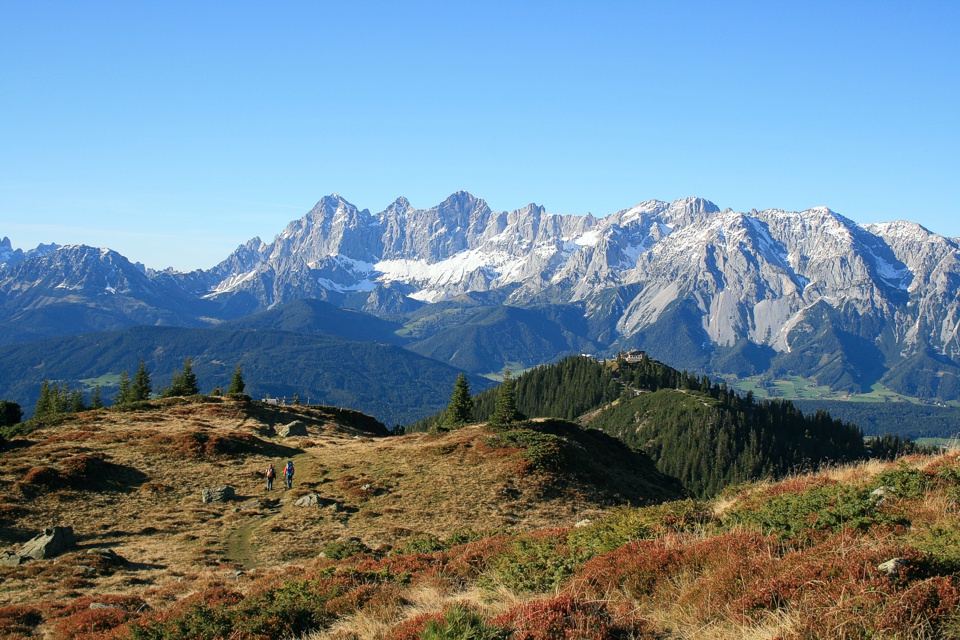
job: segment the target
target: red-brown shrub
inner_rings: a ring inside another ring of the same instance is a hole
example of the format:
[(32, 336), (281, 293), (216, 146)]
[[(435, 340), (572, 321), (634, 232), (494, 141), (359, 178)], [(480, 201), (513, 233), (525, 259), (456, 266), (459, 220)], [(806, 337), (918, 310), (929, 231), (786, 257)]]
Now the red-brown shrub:
[(238, 432), (232, 432), (225, 434), (211, 433), (205, 430), (200, 429), (173, 434), (158, 433), (148, 438), (146, 442), (148, 447), (157, 452), (161, 452), (172, 457), (197, 460), (205, 460), (231, 454), (242, 453), (255, 449), (259, 441), (249, 434)]
[(106, 632), (112, 631), (129, 620), (131, 616), (130, 612), (118, 607), (87, 609), (77, 612), (67, 617), (57, 620), (53, 626), (52, 640), (99, 640), (105, 637)]
[(489, 569), (494, 560), (510, 550), (512, 546), (512, 540), (507, 535), (495, 535), (454, 547), (444, 553), (445, 563), (442, 570), (443, 575), (448, 578), (463, 582), (474, 580), (481, 574)]
[(420, 640), (422, 633), (431, 622), (441, 622), (443, 619), (443, 613), (426, 613), (394, 625), (387, 633), (382, 640)]
[(145, 601), (141, 598), (134, 595), (116, 594), (106, 594), (94, 597), (92, 596), (87, 596), (73, 600), (57, 611), (52, 617), (58, 618), (63, 617), (70, 616), (89, 609), (92, 603), (98, 603), (121, 609), (128, 612), (134, 612), (139, 610), (145, 606)]
[(588, 596), (592, 598), (605, 598), (610, 592), (622, 588), (630, 598), (639, 598), (651, 595), (659, 583), (678, 570), (683, 560), (683, 551), (679, 548), (666, 548), (663, 539), (636, 541), (592, 559), (585, 564), (568, 583), (567, 591)]
[(90, 481), (90, 479), (100, 477), (105, 471), (105, 463), (102, 457), (83, 453), (66, 459), (60, 464), (61, 468), (61, 473), (65, 482), (71, 485), (82, 485)]
[(562, 595), (551, 599), (534, 601), (521, 604), (493, 620), (493, 625), (512, 629), (511, 640), (604, 640), (614, 637), (624, 637), (639, 638), (645, 632), (638, 620), (627, 624), (619, 623), (611, 616), (603, 602), (595, 601), (588, 602), (566, 595)]
[(960, 604), (960, 584), (955, 576), (935, 576), (911, 585), (897, 597), (887, 600), (882, 614), (878, 620), (882, 628), (901, 630), (905, 625), (909, 629), (926, 629), (938, 627), (950, 617), (955, 615)]
[(63, 485), (63, 478), (61, 474), (57, 469), (47, 466), (38, 466), (30, 469), (18, 482), (18, 484), (36, 487), (56, 488)]
[(32, 635), (33, 630), (43, 621), (43, 615), (38, 607), (23, 605), (9, 605), (0, 608), (0, 632), (5, 638), (17, 634), (28, 635)]

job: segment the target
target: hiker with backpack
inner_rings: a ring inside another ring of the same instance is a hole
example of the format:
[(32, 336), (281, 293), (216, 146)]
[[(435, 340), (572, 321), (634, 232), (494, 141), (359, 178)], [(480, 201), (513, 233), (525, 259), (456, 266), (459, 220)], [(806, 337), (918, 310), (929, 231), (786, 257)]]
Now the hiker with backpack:
[(267, 484), (267, 489), (268, 491), (272, 490), (273, 486), (273, 482), (275, 478), (276, 474), (274, 466), (271, 462), (265, 472)]
[(286, 489), (291, 489), (294, 472), (294, 465), (292, 461), (288, 461), (284, 469), (284, 473), (286, 484)]

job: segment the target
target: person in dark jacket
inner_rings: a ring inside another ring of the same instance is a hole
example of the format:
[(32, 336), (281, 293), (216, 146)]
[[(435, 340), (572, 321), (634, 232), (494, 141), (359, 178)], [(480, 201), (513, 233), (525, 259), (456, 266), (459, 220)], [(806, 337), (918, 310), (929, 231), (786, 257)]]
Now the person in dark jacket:
[(272, 490), (273, 486), (273, 482), (276, 476), (274, 465), (271, 462), (265, 472), (265, 476), (267, 484), (267, 489), (268, 491)]

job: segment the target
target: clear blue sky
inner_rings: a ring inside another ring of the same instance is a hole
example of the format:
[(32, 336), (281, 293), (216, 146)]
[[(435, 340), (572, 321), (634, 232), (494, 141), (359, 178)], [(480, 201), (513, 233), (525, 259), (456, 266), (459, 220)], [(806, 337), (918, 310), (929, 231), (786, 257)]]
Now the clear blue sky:
[(24, 249), (45, 241), (107, 246), (151, 267), (209, 268), (255, 234), (268, 241), (325, 195), (334, 192), (376, 213), (402, 194), (416, 207), (431, 207), (456, 190), (466, 189), (502, 211), (537, 202), (551, 212), (604, 215), (647, 199), (699, 195), (736, 210), (827, 206), (859, 222), (912, 219), (943, 235), (960, 236), (960, 2), (476, 2), (131, 2), (0, 0), (0, 233)]

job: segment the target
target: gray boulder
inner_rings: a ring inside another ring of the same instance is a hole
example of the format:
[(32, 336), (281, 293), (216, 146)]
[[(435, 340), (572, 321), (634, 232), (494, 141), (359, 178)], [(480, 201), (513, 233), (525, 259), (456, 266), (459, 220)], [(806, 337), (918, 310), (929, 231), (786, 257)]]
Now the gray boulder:
[(908, 562), (903, 558), (897, 557), (889, 560), (877, 566), (877, 570), (892, 578), (898, 577), (902, 571), (908, 567)]
[(301, 421), (294, 421), (288, 424), (278, 427), (276, 431), (278, 436), (282, 438), (298, 436), (307, 436), (307, 428)]
[(225, 502), (234, 499), (235, 495), (235, 491), (233, 487), (226, 485), (221, 487), (205, 488), (202, 491), (202, 502), (205, 504), (217, 502)]
[(301, 507), (312, 507), (319, 506), (321, 499), (318, 495), (314, 493), (310, 493), (299, 498), (295, 503), (296, 506)]
[(322, 497), (315, 493), (310, 493), (299, 498), (295, 503), (296, 506), (301, 507), (331, 508), (335, 512), (340, 511), (341, 505), (335, 500)]
[(72, 527), (62, 527), (57, 526), (45, 529), (43, 533), (32, 539), (18, 552), (20, 556), (42, 559), (54, 557), (76, 546)]
[(29, 559), (16, 553), (12, 553), (4, 551), (0, 553), (0, 566), (19, 566)]

